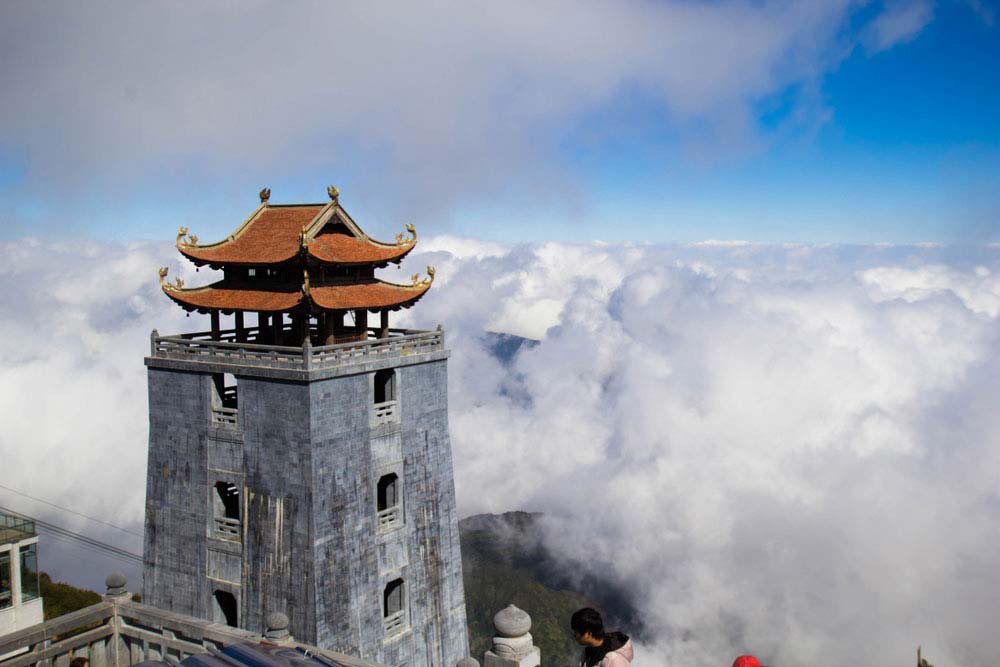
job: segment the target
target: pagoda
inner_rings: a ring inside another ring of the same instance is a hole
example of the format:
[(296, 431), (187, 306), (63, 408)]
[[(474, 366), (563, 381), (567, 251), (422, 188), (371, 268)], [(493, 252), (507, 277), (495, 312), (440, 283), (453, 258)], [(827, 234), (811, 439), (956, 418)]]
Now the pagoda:
[[(222, 280), (206, 286), (187, 289), (179, 278), (174, 283), (166, 282), (168, 269), (160, 268), (160, 283), (164, 293), (186, 310), (210, 314), (212, 339), (221, 339), (220, 314), (233, 315), (235, 341), (279, 345), (301, 345), (308, 339), (312, 345), (326, 345), (367, 340), (369, 312), (380, 316), (376, 338), (389, 336), (389, 312), (412, 306), (425, 294), (433, 282), (434, 268), (427, 267), (428, 278), (412, 275), (410, 284), (401, 285), (375, 279), (375, 269), (397, 264), (417, 245), (414, 225), (406, 224), (407, 236), (400, 232), (393, 243), (378, 242), (366, 234), (340, 205), (338, 189), (328, 187), (329, 204), (271, 205), (269, 188), (260, 191), (260, 205), (229, 237), (217, 243), (201, 245), (185, 226), (178, 230), (176, 245), (181, 254), (199, 267), (206, 266), (224, 272)], [(248, 330), (245, 314), (255, 313), (258, 326)], [(344, 322), (348, 312), (353, 316), (350, 325)]]
[[(154, 330), (147, 358), (149, 437), (146, 487), (143, 600), (160, 608), (256, 632), (265, 630), (269, 613), (286, 614), (290, 633), (298, 640), (384, 664), (412, 667), (453, 667), (469, 650), (448, 416), (447, 351), (442, 326), (427, 330), (389, 328), (389, 312), (414, 305), (432, 285), (434, 270), (403, 285), (377, 280), (374, 270), (401, 262), (415, 247), (416, 233), (411, 225), (390, 244), (371, 239), (340, 206), (338, 190), (330, 186), (328, 204), (272, 205), (268, 188), (260, 192), (260, 206), (225, 240), (204, 246), (183, 227), (177, 235), (177, 249), (190, 261), (222, 272), (221, 281), (191, 289), (159, 270), (163, 293), (186, 310), (211, 315), (211, 330), (162, 335)], [(379, 314), (379, 326), (368, 327), (368, 313)], [(222, 328), (221, 316), (232, 316), (233, 327)]]

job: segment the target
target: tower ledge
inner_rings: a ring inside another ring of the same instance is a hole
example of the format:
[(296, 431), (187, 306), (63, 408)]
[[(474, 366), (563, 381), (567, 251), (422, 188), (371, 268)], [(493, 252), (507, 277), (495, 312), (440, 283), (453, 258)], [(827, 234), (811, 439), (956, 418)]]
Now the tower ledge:
[[(405, 366), (446, 359), (449, 355), (444, 345), (444, 329), (429, 331), (390, 328), (388, 337), (378, 337), (383, 330), (370, 327), (367, 340), (323, 346), (304, 345), (300, 347), (269, 345), (235, 341), (236, 331), (222, 331), (222, 340), (212, 340), (212, 332), (160, 336), (155, 329), (151, 335), (151, 351), (145, 361), (146, 367), (212, 373), (231, 373), (237, 375), (304, 381), (314, 381), (339, 376), (373, 372), (385, 368)], [(253, 338), (254, 330), (246, 331)]]

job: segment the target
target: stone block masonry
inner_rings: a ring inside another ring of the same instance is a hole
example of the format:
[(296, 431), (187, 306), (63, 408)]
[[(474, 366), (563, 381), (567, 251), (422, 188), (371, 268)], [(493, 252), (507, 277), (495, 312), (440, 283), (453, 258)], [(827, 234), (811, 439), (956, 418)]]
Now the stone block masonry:
[[(447, 409), (447, 357), (441, 332), (427, 332), (436, 343), (403, 345), (389, 338), (384, 348), (369, 344), (358, 354), (338, 353), (338, 362), (287, 368), (291, 348), (279, 348), (274, 367), (266, 365), (267, 351), (258, 345), (251, 365), (229, 346), (215, 354), (210, 344), (183, 358), (166, 345), (148, 357), (150, 426), (144, 601), (159, 607), (262, 632), (266, 611), (286, 613), (291, 634), (303, 641), (384, 664), (414, 667), (451, 667), (468, 654), (467, 634)], [(238, 408), (233, 426), (213, 422), (212, 411), (218, 401), (215, 374), (229, 373), (236, 377)], [(391, 371), (391, 399), (375, 418), (375, 373)], [(331, 358), (331, 348), (316, 348), (315, 354)]]

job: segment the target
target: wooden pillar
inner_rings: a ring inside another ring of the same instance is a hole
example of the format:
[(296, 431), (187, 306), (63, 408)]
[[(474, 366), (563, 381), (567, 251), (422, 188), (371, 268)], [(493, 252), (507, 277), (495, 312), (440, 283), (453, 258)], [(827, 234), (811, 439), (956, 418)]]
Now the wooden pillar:
[(236, 311), (234, 315), (235, 323), (235, 330), (236, 341), (241, 342), (246, 342), (247, 337), (244, 322), (244, 315), (243, 311)]
[(327, 310), (323, 315), (321, 321), (319, 341), (321, 345), (328, 345), (336, 343), (334, 332), (334, 323), (336, 319), (336, 313)]
[(368, 310), (363, 308), (355, 310), (355, 319), (356, 323), (355, 330), (359, 341), (367, 340), (368, 318)]
[(389, 310), (382, 310), (380, 314), (381, 318), (380, 327), (379, 338), (389, 338)]
[(308, 334), (308, 314), (304, 313), (296, 313), (292, 315), (292, 338), (291, 343), (296, 346), (300, 346), (304, 343), (305, 339)]
[(211, 325), (211, 339), (217, 341), (220, 339), (220, 316), (219, 311), (213, 309), (210, 313)]
[(256, 342), (259, 344), (264, 344), (268, 340), (267, 327), (269, 323), (268, 314), (261, 312), (257, 312), (257, 337)]
[(272, 314), (272, 333), (273, 339), (272, 344), (277, 345), (283, 345), (283, 312), (277, 312)]

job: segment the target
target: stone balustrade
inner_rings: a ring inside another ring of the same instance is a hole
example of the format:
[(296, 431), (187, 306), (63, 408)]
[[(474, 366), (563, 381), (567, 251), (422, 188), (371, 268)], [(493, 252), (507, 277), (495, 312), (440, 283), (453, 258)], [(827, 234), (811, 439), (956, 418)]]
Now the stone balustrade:
[(313, 347), (308, 341), (301, 347), (270, 345), (234, 341), (231, 336), (223, 335), (221, 340), (213, 340), (205, 334), (160, 335), (155, 329), (151, 335), (150, 355), (145, 359), (148, 366), (214, 372), (237, 372), (242, 374), (301, 379), (318, 374), (335, 375), (342, 371), (356, 371), (359, 364), (373, 368), (398, 366), (400, 358), (413, 357), (413, 363), (447, 357), (444, 345), (444, 331), (440, 329), (433, 331), (390, 329), (388, 337), (378, 338), (379, 329), (369, 329), (369, 338), (363, 341)]
[(269, 642), (295, 647), (344, 667), (382, 667), (374, 663), (343, 654), (297, 643), (288, 635), (288, 618), (282, 613), (269, 613), (265, 619), (266, 633), (261, 635), (205, 620), (164, 611), (132, 601), (122, 575), (110, 575), (107, 580), (108, 594), (97, 604), (37, 625), (0, 637), (0, 656), (9, 656), (0, 661), (0, 667), (68, 667), (74, 656), (88, 657), (91, 667), (127, 667), (150, 659), (175, 664), (191, 655), (218, 651), (230, 644)]

